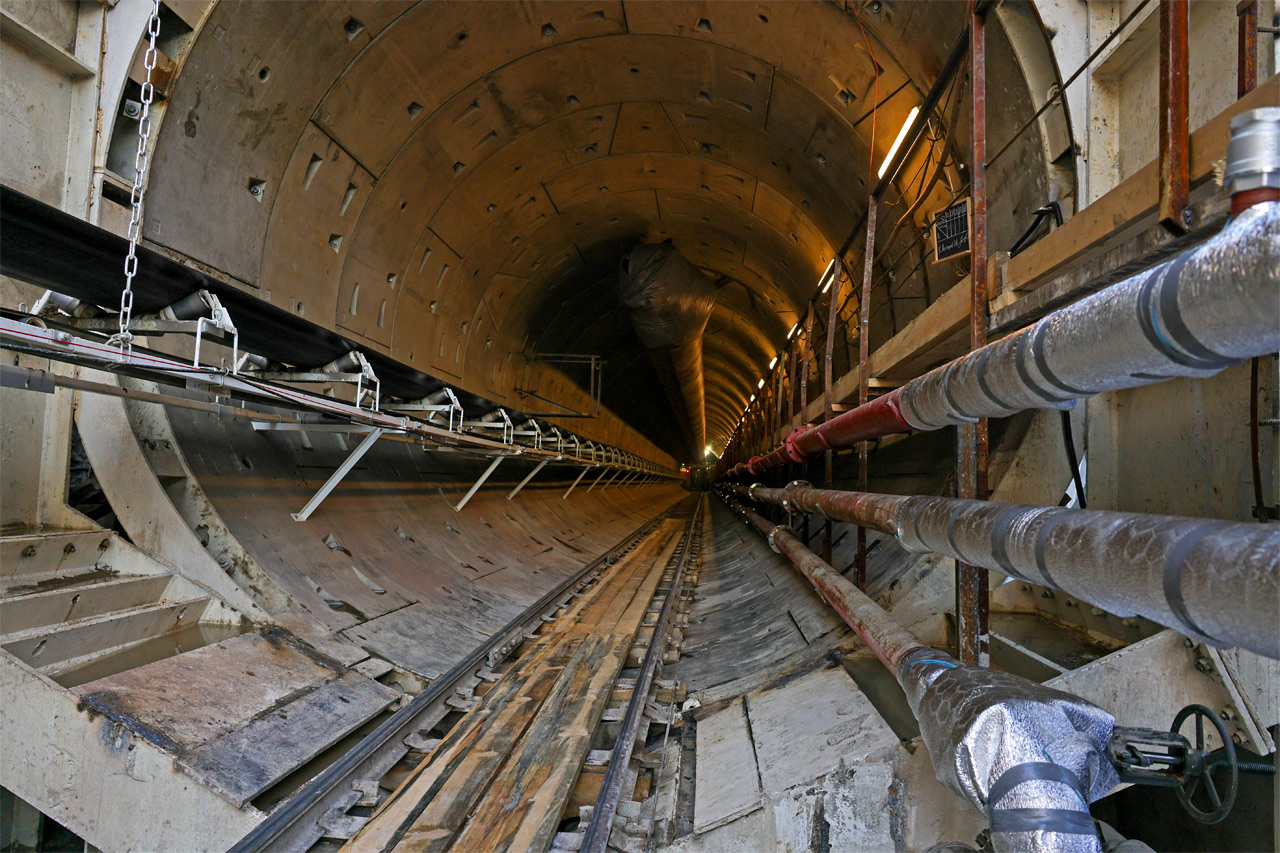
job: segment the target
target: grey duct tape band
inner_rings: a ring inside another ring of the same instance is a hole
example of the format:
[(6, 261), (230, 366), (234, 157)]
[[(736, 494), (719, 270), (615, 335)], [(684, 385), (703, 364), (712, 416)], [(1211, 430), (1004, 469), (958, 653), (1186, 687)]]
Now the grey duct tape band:
[(999, 566), (1008, 574), (1021, 578), (1026, 579), (1013, 565), (1008, 556), (1007, 549), (1007, 536), (1013, 522), (1027, 510), (1023, 507), (1016, 506), (1003, 510), (992, 523), (990, 538), (990, 544), (993, 557)]
[(990, 827), (992, 832), (1004, 833), (1045, 831), (1077, 835), (1097, 835), (1097, 829), (1093, 819), (1089, 813), (1062, 809), (1021, 808), (997, 811), (991, 816)]
[(951, 386), (951, 381), (952, 375), (957, 366), (961, 364), (961, 360), (956, 360), (946, 367), (942, 376), (941, 383), (944, 397), (947, 403), (956, 414), (965, 419), (971, 421), (977, 421), (978, 417), (970, 414), (963, 409), (952, 393)]
[(1041, 528), (1037, 533), (1034, 545), (1034, 552), (1037, 568), (1047, 585), (1056, 589), (1060, 587), (1048, 572), (1045, 549), (1048, 539), (1054, 528), (1067, 517), (1066, 513), (1056, 512)]
[(1216, 646), (1225, 645), (1201, 629), (1190, 616), (1181, 589), (1181, 580), (1186, 558), (1195, 547), (1205, 538), (1214, 532), (1218, 525), (1212, 521), (1195, 527), (1182, 536), (1167, 553), (1162, 573), (1163, 589), (1166, 600), (1174, 614), (1195, 637)]
[(998, 397), (990, 388), (986, 380), (985, 373), (986, 364), (993, 350), (985, 346), (980, 352), (975, 372), (979, 389), (987, 398), (1002, 409), (1016, 411), (1018, 407), (1010, 405)]
[[(1016, 370), (1026, 389), (1049, 403), (1062, 403), (1068, 401), (1071, 397), (1059, 397), (1049, 393), (1040, 387), (1032, 378), (1026, 366), (1026, 350), (1028, 339), (1033, 333), (1026, 333), (1020, 336), (1016, 348), (1014, 360)], [(1045, 321), (1037, 325), (1042, 325)]]
[(958, 559), (967, 564), (974, 564), (973, 560), (963, 554), (954, 537), (954, 528), (958, 515), (968, 508), (963, 504), (958, 504), (952, 511), (948, 519), (946, 530), (947, 541)]
[[(1239, 363), (1239, 360), (1225, 357), (1207, 347), (1199, 341), (1185, 324), (1178, 302), (1178, 293), (1176, 287), (1166, 286), (1167, 280), (1163, 279), (1157, 287), (1157, 303), (1161, 319), (1166, 331), (1176, 344), (1189, 354), (1200, 359), (1205, 363), (1217, 366), (1226, 366)], [(1187, 256), (1183, 254), (1178, 261), (1185, 262)], [(1179, 263), (1179, 275), (1181, 270), (1181, 263)]]
[[(988, 815), (992, 832), (1050, 831), (1071, 834), (1096, 835), (1096, 828), (1087, 808), (1087, 803), (1080, 778), (1066, 767), (1050, 762), (1027, 762), (1013, 766), (1005, 771), (991, 788), (987, 796)], [(1069, 787), (1079, 797), (1083, 811), (1060, 809), (1030, 808), (1000, 809), (997, 803), (1018, 786), (1032, 780), (1061, 783)]]
[(1089, 395), (1087, 391), (1073, 387), (1056, 377), (1048, 366), (1043, 347), (1043, 339), (1048, 327), (1048, 323), (1039, 323), (1032, 334), (1034, 339), (1032, 343), (1033, 359), (1043, 378), (1056, 388), (1073, 396), (1082, 396)]
[[(1137, 318), (1145, 339), (1162, 355), (1181, 366), (1194, 369), (1217, 369), (1236, 363), (1207, 349), (1195, 339), (1182, 321), (1176, 302), (1177, 292), (1176, 286), (1188, 257), (1185, 253), (1174, 260), (1160, 274), (1148, 276), (1139, 290), (1136, 302)], [(1162, 321), (1173, 340), (1168, 340), (1161, 332), (1157, 319)]]

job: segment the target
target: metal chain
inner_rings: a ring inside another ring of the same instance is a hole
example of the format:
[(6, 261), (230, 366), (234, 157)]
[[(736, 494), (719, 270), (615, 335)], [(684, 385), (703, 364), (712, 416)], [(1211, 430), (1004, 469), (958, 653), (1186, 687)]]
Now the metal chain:
[(121, 296), (118, 333), (111, 338), (111, 342), (119, 346), (122, 354), (126, 359), (130, 357), (133, 336), (129, 331), (133, 305), (132, 283), (137, 271), (137, 247), (142, 227), (142, 207), (145, 178), (149, 158), (148, 145), (151, 128), (150, 109), (154, 95), (152, 77), (158, 56), (156, 43), (160, 28), (159, 0), (152, 0), (152, 10), (147, 26), (148, 46), (144, 56), (146, 79), (141, 88), (141, 108), (139, 116), (137, 149), (135, 157), (135, 173), (131, 196), (131, 218), (127, 234), (130, 243), (124, 267), (125, 277), (125, 286)]

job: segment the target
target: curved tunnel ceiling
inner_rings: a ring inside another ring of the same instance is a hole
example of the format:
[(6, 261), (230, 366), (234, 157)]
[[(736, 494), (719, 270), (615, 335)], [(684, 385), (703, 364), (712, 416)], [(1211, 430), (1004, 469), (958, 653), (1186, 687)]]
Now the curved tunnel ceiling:
[[(495, 3), (400, 2), (234, 3), (222, 0), (199, 30), (172, 92), (153, 164), (145, 230), (149, 239), (211, 266), (270, 300), (479, 395), (511, 404), (531, 371), (524, 359), (533, 352), (592, 353), (606, 358), (604, 404), (620, 418), (614, 431), (635, 431), (678, 459), (686, 456), (678, 428), (614, 293), (617, 260), (632, 246), (668, 238), (716, 283), (717, 303), (703, 340), (708, 441), (722, 447), (771, 359), (802, 315), (824, 269), (865, 208), (873, 94), (878, 91), (874, 161), (880, 162), (911, 107), (918, 104), (962, 27), (965, 4), (888, 2), (882, 4), (613, 2)], [(1030, 103), (1020, 76), (994, 69), (1013, 102)], [(963, 122), (940, 144), (953, 159), (968, 146)], [(1045, 167), (1033, 133), (1011, 158)], [(944, 181), (928, 190), (931, 204), (952, 198)], [(549, 397), (584, 377), (564, 383), (532, 382)], [(930, 153), (917, 153), (902, 175), (919, 174)]]

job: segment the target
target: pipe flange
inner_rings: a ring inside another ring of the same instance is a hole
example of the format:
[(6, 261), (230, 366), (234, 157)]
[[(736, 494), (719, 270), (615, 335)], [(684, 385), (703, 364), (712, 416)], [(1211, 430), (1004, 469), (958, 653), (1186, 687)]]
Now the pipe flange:
[(749, 499), (759, 503), (759, 499), (755, 496), (754, 491), (757, 488), (765, 486), (761, 483), (757, 482), (747, 486), (748, 495)]
[(784, 488), (788, 489), (793, 487), (800, 488), (812, 488), (812, 483), (805, 480), (797, 479), (788, 483)]
[(1280, 188), (1280, 108), (1273, 107), (1250, 110), (1235, 116), (1230, 123), (1231, 136), (1228, 142), (1224, 183), (1233, 193), (1266, 188)]
[(794, 531), (790, 528), (784, 525), (778, 525), (770, 530), (766, 537), (769, 547), (776, 553), (782, 553), (775, 543), (775, 535), (780, 532), (785, 532), (794, 536)]

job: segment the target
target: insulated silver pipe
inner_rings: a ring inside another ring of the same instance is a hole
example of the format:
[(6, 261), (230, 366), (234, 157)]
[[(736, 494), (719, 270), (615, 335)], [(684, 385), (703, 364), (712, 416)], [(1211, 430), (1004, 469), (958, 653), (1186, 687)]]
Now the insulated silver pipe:
[(785, 488), (727, 486), (729, 492), (796, 511), (819, 513), (830, 518), (860, 524), (895, 536), (908, 551), (937, 553), (1063, 592), (1122, 617), (1139, 615), (1215, 646), (1244, 648), (1280, 660), (1280, 633), (1275, 622), (1280, 611), (1280, 526), (1132, 513), (1031, 506), (935, 497), (907, 497), (814, 489), (795, 482)]
[(1280, 351), (1280, 202), (1262, 202), (1238, 214), (1219, 234), (1192, 250), (1071, 305), (1021, 331), (941, 367), (902, 387), (898, 402), (902, 419), (913, 429), (929, 430), (988, 417), (1004, 417), (1029, 408), (1067, 408), (1078, 398), (1178, 377), (1209, 377), (1252, 356)]

